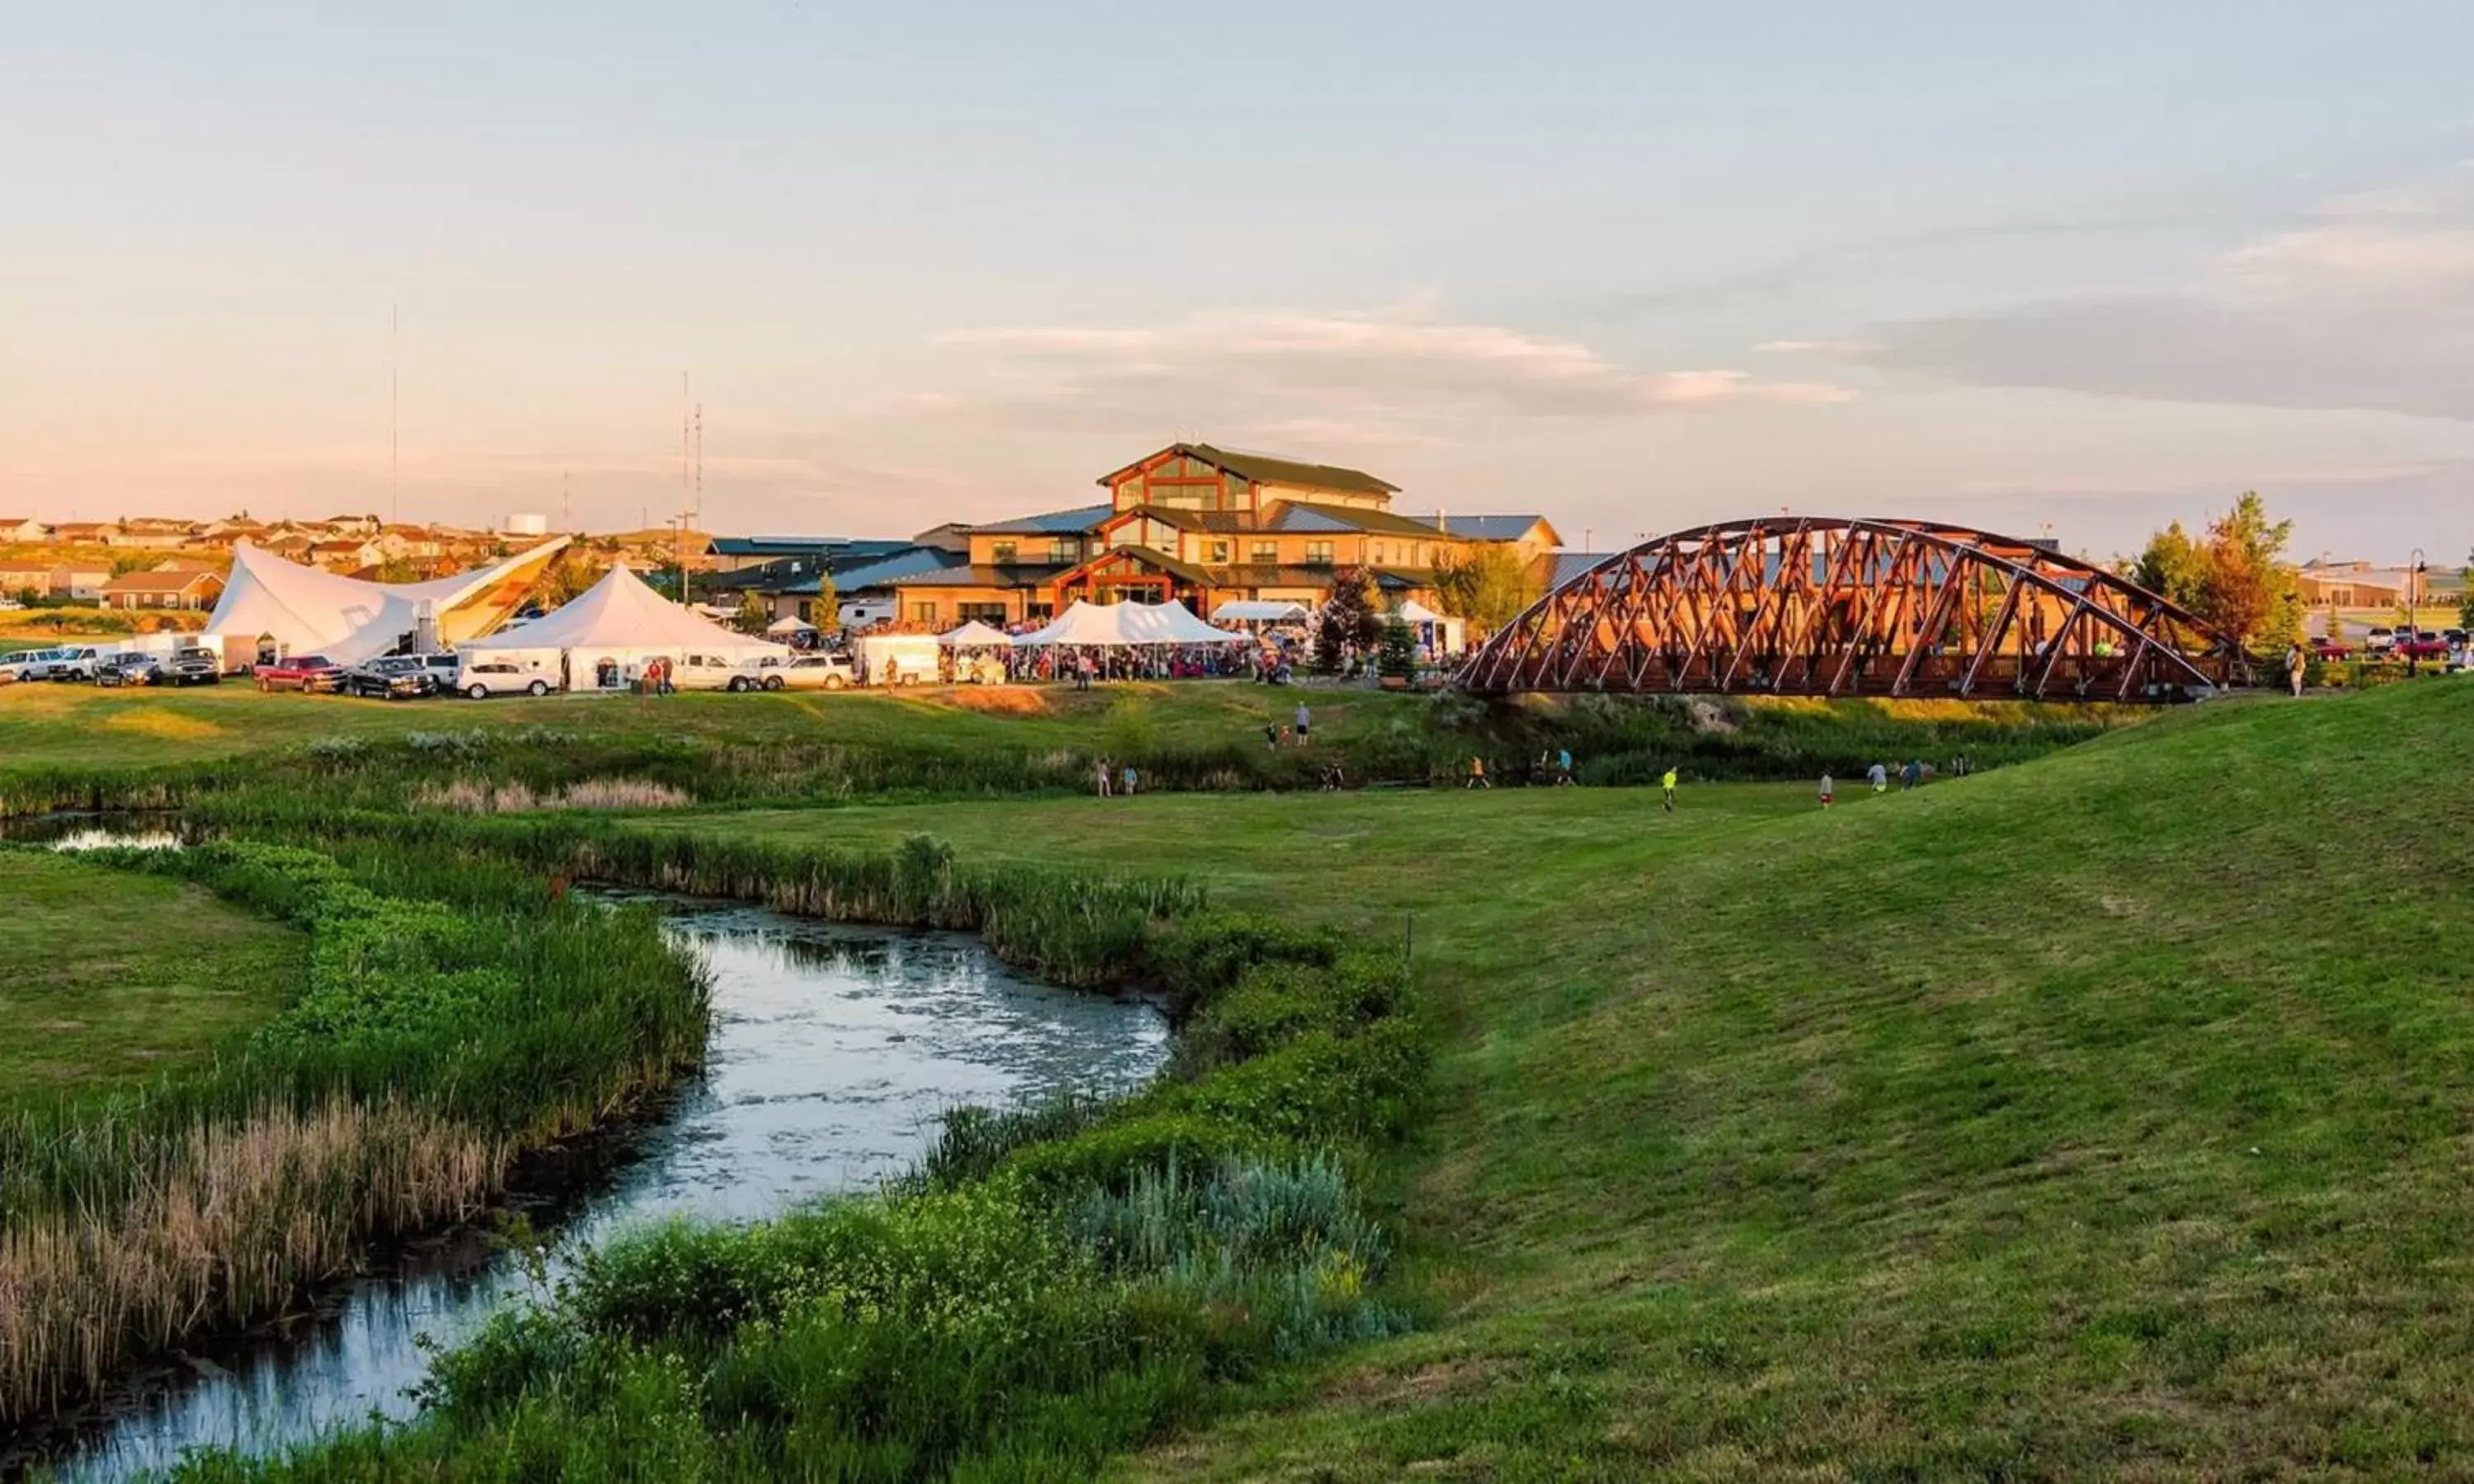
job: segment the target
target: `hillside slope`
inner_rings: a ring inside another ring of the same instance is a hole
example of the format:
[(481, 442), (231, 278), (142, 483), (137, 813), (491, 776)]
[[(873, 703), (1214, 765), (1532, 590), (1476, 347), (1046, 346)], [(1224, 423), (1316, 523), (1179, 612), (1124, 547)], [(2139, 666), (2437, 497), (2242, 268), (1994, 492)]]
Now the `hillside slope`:
[[(2435, 682), (2330, 702), (2227, 705), (2179, 716), (2033, 764), (1851, 808), (1748, 822), (1684, 852), (1611, 795), (1602, 842), (1530, 852), (1509, 814), (1485, 879), (1427, 878), (1439, 947), (1425, 974), (1459, 1026), (1446, 1110), (1398, 1193), (1437, 1312), (1428, 1331), (1339, 1364), (1293, 1398), (1127, 1466), (1161, 1477), (1902, 1477), (2474, 1472), (2474, 1194), (2465, 1176), (2474, 1121), (2473, 683)], [(1325, 876), (1339, 893), (1382, 851), (1370, 841)]]

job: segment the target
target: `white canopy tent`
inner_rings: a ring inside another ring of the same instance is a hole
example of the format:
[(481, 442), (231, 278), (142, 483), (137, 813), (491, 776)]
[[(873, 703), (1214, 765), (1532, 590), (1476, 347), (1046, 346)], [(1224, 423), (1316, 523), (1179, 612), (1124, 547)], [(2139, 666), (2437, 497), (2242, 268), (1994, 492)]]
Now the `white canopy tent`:
[(1302, 604), (1291, 601), (1233, 600), (1217, 607), (1211, 619), (1215, 623), (1246, 622), (1266, 623), (1301, 623), (1308, 615), (1309, 610)]
[(1023, 646), (1074, 646), (1119, 647), (1160, 644), (1184, 645), (1250, 642), (1248, 634), (1215, 628), (1196, 617), (1180, 601), (1162, 604), (1122, 603), (1098, 607), (1079, 599), (1045, 628), (1013, 640)]
[(794, 616), (778, 619), (766, 628), (765, 633), (774, 635), (789, 635), (801, 634), (811, 634), (818, 632), (813, 624)]
[(951, 631), (938, 635), (938, 643), (947, 648), (969, 648), (1010, 647), (1014, 642), (1013, 637), (1003, 631), (978, 620), (971, 620)]
[(387, 585), (297, 564), (244, 540), (233, 547), (233, 570), (201, 637), (233, 663), (235, 649), (254, 660), (262, 642), (292, 656), (321, 655), (348, 666), (388, 653), (417, 634), (423, 642), (464, 643), (502, 623), (546, 566), (570, 542), (563, 537), (490, 566), (427, 582)]
[(563, 659), (570, 687), (592, 688), (622, 683), (651, 658), (668, 659), (673, 668), (731, 667), (789, 655), (786, 645), (740, 634), (705, 619), (655, 592), (622, 563), (576, 599), (524, 627), (463, 643), (461, 652), (497, 657), (556, 657)]
[(1430, 610), (1413, 598), (1402, 602), (1394, 614), (1419, 632), (1420, 638), (1439, 656), (1461, 653), (1465, 646), (1465, 620)]

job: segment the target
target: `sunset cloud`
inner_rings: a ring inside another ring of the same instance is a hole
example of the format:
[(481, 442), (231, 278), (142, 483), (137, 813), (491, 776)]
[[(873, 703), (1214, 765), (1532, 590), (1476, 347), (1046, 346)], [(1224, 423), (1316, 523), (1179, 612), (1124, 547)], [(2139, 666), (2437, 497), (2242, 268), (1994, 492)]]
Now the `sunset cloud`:
[(1422, 419), (1477, 413), (1518, 417), (1613, 419), (1750, 404), (1823, 405), (1850, 400), (1855, 393), (1829, 384), (1763, 380), (1734, 369), (1635, 371), (1583, 345), (1498, 325), (1444, 322), (1419, 314), (1345, 314), (1288, 311), (1217, 311), (1152, 326), (1122, 328), (1050, 326), (962, 329), (939, 337), (940, 344), (991, 357), (1014, 395), (1122, 404), (1210, 395), (1224, 405), (1246, 405), (1257, 419), (1340, 418), (1352, 423), (1413, 424)]

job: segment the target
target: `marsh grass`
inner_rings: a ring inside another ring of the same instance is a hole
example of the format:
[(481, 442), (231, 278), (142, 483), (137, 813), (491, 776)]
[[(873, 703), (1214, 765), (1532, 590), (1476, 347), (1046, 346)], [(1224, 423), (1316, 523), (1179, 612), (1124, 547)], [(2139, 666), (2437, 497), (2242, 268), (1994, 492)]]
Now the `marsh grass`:
[[(225, 842), (182, 851), (100, 850), (85, 859), (119, 869), (180, 876), (306, 931), (310, 946), (306, 987), (285, 1010), (219, 1060), (107, 1094), (21, 1096), (0, 1108), (0, 1421), (32, 1415), (95, 1384), (115, 1366), (200, 1331), (244, 1324), (280, 1308), (306, 1285), (347, 1270), (367, 1239), (449, 1220), (495, 1191), (512, 1152), (580, 1130), (700, 1060), (709, 1009), (702, 970), (665, 942), (653, 915), (533, 899), (489, 913), (373, 892), (334, 858), (293, 848)], [(444, 877), (452, 864), (413, 854), (393, 862), (399, 882)]]

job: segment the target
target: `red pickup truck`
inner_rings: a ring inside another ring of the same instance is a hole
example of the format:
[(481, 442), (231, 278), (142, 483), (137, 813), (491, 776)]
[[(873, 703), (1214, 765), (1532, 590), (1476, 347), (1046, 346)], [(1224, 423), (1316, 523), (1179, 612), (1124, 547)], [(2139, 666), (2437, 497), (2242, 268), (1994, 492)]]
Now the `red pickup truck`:
[(2446, 659), (2452, 652), (2450, 644), (2437, 635), (2424, 635), (2409, 639), (2400, 637), (2391, 652), (2395, 658), (2413, 660)]
[(334, 691), (341, 676), (343, 668), (324, 656), (296, 656), (271, 663), (261, 663), (255, 668), (255, 678), (259, 691), (297, 689), (306, 692)]

